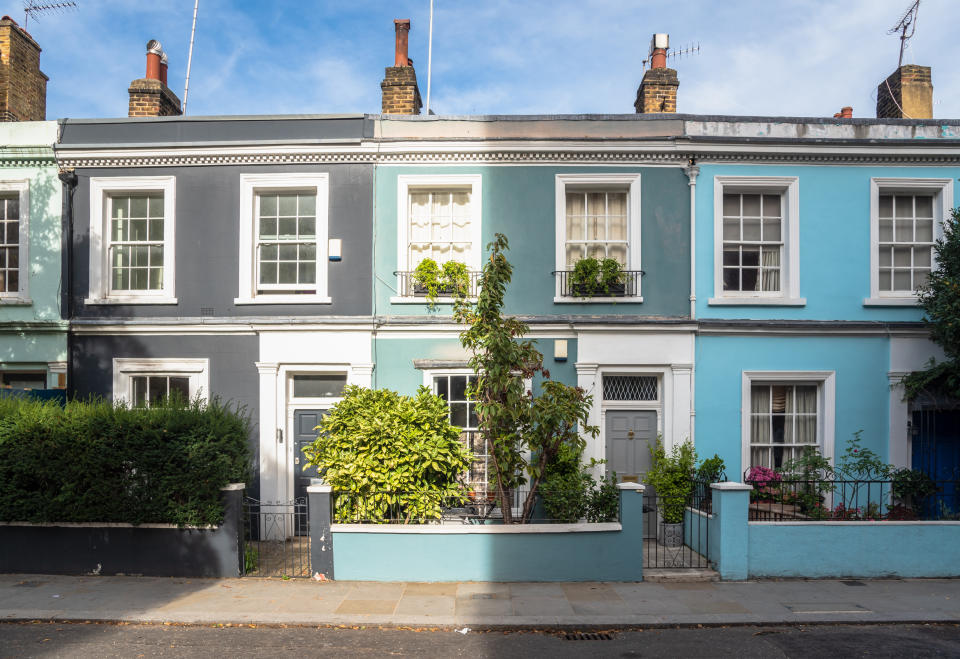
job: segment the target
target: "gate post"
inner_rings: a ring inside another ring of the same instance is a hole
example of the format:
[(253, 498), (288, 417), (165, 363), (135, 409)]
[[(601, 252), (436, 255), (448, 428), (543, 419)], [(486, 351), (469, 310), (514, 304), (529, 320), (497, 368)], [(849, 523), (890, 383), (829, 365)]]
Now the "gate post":
[(311, 549), (311, 568), (314, 573), (318, 573), (329, 579), (334, 579), (333, 540), (331, 529), (332, 515), (332, 487), (325, 484), (312, 484), (307, 487)]
[(643, 509), (643, 503), (645, 487), (642, 483), (622, 482), (617, 484), (620, 501), (620, 514), (621, 532), (629, 546), (636, 548), (636, 555), (641, 558), (633, 563), (634, 572), (628, 575), (623, 575), (623, 581), (631, 580), (643, 581), (643, 558), (644, 554), (643, 541), (644, 514)]
[(230, 544), (231, 549), (228, 561), (220, 567), (221, 577), (237, 577), (244, 573), (244, 530), (242, 517), (243, 513), (243, 493), (246, 486), (242, 483), (232, 483), (220, 488), (224, 509), (224, 517), (220, 529), (224, 534)]
[(718, 571), (722, 580), (744, 580), (748, 578), (749, 570), (748, 560), (749, 540), (749, 506), (751, 486), (746, 484), (734, 482), (711, 483), (713, 502), (713, 514), (716, 533), (711, 533), (709, 540), (711, 560), (715, 562)]

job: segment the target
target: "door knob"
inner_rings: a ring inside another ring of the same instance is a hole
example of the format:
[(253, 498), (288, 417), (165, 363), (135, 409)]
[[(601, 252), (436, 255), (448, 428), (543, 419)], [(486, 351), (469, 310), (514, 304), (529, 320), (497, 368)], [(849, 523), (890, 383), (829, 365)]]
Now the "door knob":
[(629, 430), (627, 434), (629, 438), (633, 439), (635, 434), (633, 430)]

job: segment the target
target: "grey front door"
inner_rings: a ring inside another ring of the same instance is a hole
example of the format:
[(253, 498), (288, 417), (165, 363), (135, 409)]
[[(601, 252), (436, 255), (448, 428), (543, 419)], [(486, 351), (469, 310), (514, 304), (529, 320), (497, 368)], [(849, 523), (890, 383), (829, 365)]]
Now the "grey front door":
[(318, 476), (316, 467), (304, 468), (306, 459), (302, 451), (304, 447), (313, 443), (317, 437), (317, 433), (314, 429), (319, 423), (321, 419), (327, 412), (326, 410), (294, 410), (294, 499), (306, 499), (307, 494), (306, 487), (310, 484), (310, 480)]
[[(616, 472), (618, 482), (629, 481), (642, 482), (651, 465), (651, 447), (655, 447), (657, 435), (657, 412), (648, 410), (642, 411), (613, 411), (606, 411), (605, 446), (606, 470)], [(644, 497), (645, 503), (644, 527), (646, 536), (647, 529), (656, 529), (655, 508), (649, 504), (655, 501), (655, 491), (648, 485)]]

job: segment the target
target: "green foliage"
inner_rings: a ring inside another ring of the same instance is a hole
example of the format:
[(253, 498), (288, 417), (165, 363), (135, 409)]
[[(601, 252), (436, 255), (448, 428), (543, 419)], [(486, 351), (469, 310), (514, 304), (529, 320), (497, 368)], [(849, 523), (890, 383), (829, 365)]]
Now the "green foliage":
[(835, 470), (835, 475), (844, 480), (858, 481), (863, 480), (885, 480), (889, 478), (894, 466), (882, 461), (878, 454), (867, 448), (861, 447), (862, 435), (863, 430), (857, 430), (852, 439), (848, 440), (844, 451), (839, 457)]
[(488, 246), (490, 253), (481, 273), (480, 290), (475, 304), (459, 298), (455, 307), (455, 320), (468, 326), (460, 335), (461, 343), (472, 355), (469, 363), (476, 374), (476, 382), (467, 392), (476, 402), (479, 427), (492, 459), (491, 480), (495, 488), (505, 524), (514, 523), (510, 491), (528, 482), (530, 486), (519, 522), (528, 522), (532, 514), (538, 488), (548, 465), (555, 461), (563, 444), (582, 448), (584, 441), (579, 432), (596, 436), (599, 430), (587, 423), (592, 398), (581, 389), (548, 380), (543, 381), (541, 396), (535, 397), (524, 387), (524, 379), (539, 373), (549, 377), (542, 365), (543, 357), (530, 341), (523, 339), (529, 329), (525, 323), (502, 312), (507, 284), (511, 281), (512, 267), (504, 255), (509, 241), (501, 234), (496, 234), (495, 241)]
[(247, 482), (249, 476), (248, 421), (243, 410), (213, 400), (208, 403), (172, 399), (148, 408), (130, 408), (101, 401), (69, 402), (63, 407), (55, 403), (3, 397), (0, 401), (0, 520), (32, 522), (79, 522), (172, 523), (180, 525), (217, 525), (223, 520), (220, 487), (232, 482)]
[(960, 208), (954, 208), (943, 226), (943, 236), (936, 241), (934, 249), (938, 267), (931, 272), (928, 282), (919, 291), (920, 302), (925, 312), (924, 320), (929, 331), (931, 340), (944, 350), (946, 360), (937, 364), (933, 359), (925, 370), (914, 372), (903, 379), (906, 400), (913, 400), (923, 393), (942, 394), (960, 399)]
[(613, 287), (625, 283), (625, 275), (622, 267), (617, 260), (610, 258), (597, 259), (593, 257), (581, 258), (574, 264), (574, 268), (569, 277), (569, 282), (570, 289), (573, 293), (582, 297), (588, 297), (602, 294), (610, 296)]
[(696, 480), (707, 484), (721, 481), (725, 475), (725, 464), (722, 458), (716, 453), (713, 457), (703, 460), (697, 468), (696, 476)]
[(937, 486), (930, 476), (922, 472), (906, 468), (894, 470), (891, 475), (892, 483), (891, 487), (893, 496), (901, 505), (907, 508), (912, 512), (914, 517), (919, 517), (926, 500), (937, 492)]
[(650, 447), (652, 462), (651, 469), (646, 473), (645, 482), (655, 489), (658, 509), (664, 522), (669, 524), (682, 523), (685, 509), (694, 485), (694, 478), (696, 463), (696, 453), (692, 443), (688, 440), (682, 444), (674, 445), (669, 453), (665, 449), (662, 439), (658, 437), (656, 445)]
[(591, 487), (587, 513), (587, 522), (603, 522), (616, 521), (619, 516), (620, 497), (616, 482), (616, 474), (611, 474)]
[(425, 258), (418, 264), (413, 273), (413, 281), (415, 285), (424, 289), (431, 309), (435, 307), (437, 301), (442, 294), (459, 299), (466, 297), (469, 290), (470, 276), (466, 264), (454, 261), (445, 262), (442, 268), (433, 259)]
[(586, 517), (589, 506), (589, 496), (592, 480), (589, 475), (577, 471), (572, 473), (550, 474), (543, 479), (540, 488), (541, 497), (546, 515), (552, 521), (572, 523)]
[(257, 571), (259, 567), (259, 552), (257, 548), (249, 543), (244, 543), (244, 574), (251, 574)]
[(336, 515), (338, 521), (384, 521), (399, 514), (408, 522), (440, 518), (442, 501), (462, 496), (456, 480), (469, 466), (471, 456), (459, 439), (459, 429), (449, 424), (447, 403), (421, 386), (414, 397), (404, 396), (389, 390), (373, 390), (351, 385), (345, 388), (343, 399), (333, 407), (317, 428), (319, 435), (316, 441), (304, 449), (308, 465), (316, 465), (322, 478), (338, 493)]
[(619, 496), (614, 473), (598, 482), (590, 473), (590, 469), (603, 462), (592, 460), (588, 466), (582, 462), (582, 447), (564, 443), (560, 448), (554, 461), (546, 466), (540, 488), (540, 493), (546, 515), (551, 520), (561, 522), (576, 522), (584, 518), (590, 522), (603, 522), (616, 520), (619, 513)]

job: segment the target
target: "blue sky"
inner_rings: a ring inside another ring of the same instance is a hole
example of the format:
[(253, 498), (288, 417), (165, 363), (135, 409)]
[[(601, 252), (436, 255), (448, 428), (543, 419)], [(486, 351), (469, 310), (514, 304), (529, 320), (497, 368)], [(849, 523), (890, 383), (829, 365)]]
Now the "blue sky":
[[(899, 39), (886, 33), (910, 2), (902, 0), (435, 0), (432, 105), (437, 114), (631, 113), (651, 33), (668, 32), (675, 47), (699, 41), (701, 54), (673, 62), (680, 78), (679, 112), (746, 115), (831, 116), (844, 105), (853, 105), (855, 117), (874, 117), (876, 85), (896, 68)], [(411, 18), (410, 51), (425, 98), (427, 70), (428, 0), (271, 0), (201, 0), (187, 112), (191, 115), (379, 112), (382, 70), (393, 63), (393, 18)], [(170, 59), (169, 86), (183, 98), (193, 0), (79, 0), (79, 10), (42, 16), (27, 27), (43, 48), (40, 67), (49, 76), (47, 118), (126, 116), (128, 83), (144, 74), (146, 40), (160, 39)], [(904, 61), (933, 67), (935, 118), (960, 118), (959, 38), (960, 0), (922, 0), (917, 31)], [(13, 0), (3, 11), (23, 24), (22, 2)]]

